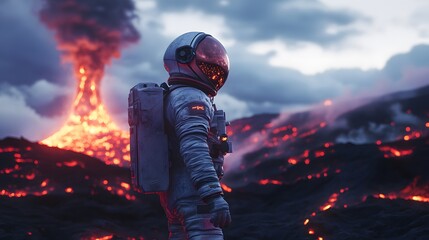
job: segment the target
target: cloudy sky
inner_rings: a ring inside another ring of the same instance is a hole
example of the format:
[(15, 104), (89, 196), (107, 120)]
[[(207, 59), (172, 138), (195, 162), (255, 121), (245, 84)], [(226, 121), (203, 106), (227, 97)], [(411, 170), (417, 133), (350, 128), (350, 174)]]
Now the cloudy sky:
[[(354, 1), (332, 0), (272, 0), (268, 1), (232, 0), (179, 0), (175, 1), (159, 0), (135, 0), (137, 18), (133, 21), (141, 36), (139, 43), (124, 47), (120, 58), (112, 61), (102, 82), (102, 97), (110, 113), (121, 128), (127, 129), (126, 116), (128, 90), (135, 84), (142, 81), (164, 82), (168, 77), (163, 67), (162, 57), (167, 46), (176, 36), (189, 31), (203, 31), (211, 34), (223, 43), (230, 55), (231, 71), (227, 83), (216, 98), (217, 105), (225, 110), (230, 119), (234, 119), (268, 112), (291, 112), (321, 105), (327, 99), (332, 99), (334, 103), (353, 97), (362, 98), (395, 91), (415, 88), (429, 83), (429, 2), (425, 0), (368, 0)], [(40, 140), (48, 136), (62, 125), (68, 114), (75, 92), (77, 82), (73, 78), (70, 64), (62, 61), (53, 32), (40, 22), (39, 11), (42, 0), (0, 0), (0, 119), (0, 138), (7, 136), (23, 136), (31, 140)]]

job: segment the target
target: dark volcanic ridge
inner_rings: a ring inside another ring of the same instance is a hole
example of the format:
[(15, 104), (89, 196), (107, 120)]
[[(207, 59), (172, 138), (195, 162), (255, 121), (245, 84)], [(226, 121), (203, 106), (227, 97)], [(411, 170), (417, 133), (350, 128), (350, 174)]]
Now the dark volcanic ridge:
[[(231, 206), (234, 221), (231, 227), (225, 230), (226, 239), (318, 239), (384, 239), (417, 239), (427, 237), (429, 207), (428, 184), (428, 170), (429, 138), (423, 138), (416, 140), (391, 143), (396, 149), (413, 149), (413, 153), (405, 156), (386, 157), (380, 146), (370, 145), (339, 144), (330, 148), (323, 157), (310, 157), (311, 164), (299, 163), (291, 165), (280, 158), (267, 160), (255, 167), (233, 177), (239, 179), (251, 176), (254, 181), (242, 187), (237, 187), (226, 193), (226, 197)], [(6, 239), (92, 239), (96, 237), (111, 237), (105, 239), (167, 239), (166, 220), (155, 196), (135, 194), (129, 187), (129, 170), (114, 166), (109, 166), (96, 159), (77, 153), (43, 146), (23, 140), (8, 138), (0, 142), (1, 152), (1, 181), (5, 184), (8, 194), (1, 197), (0, 235)], [(12, 172), (3, 172), (14, 164)], [(73, 161), (79, 162), (74, 166)]]
[[(232, 126), (229, 132), (234, 145), (234, 153), (227, 157), (226, 162), (228, 172), (241, 171), (272, 158), (284, 158), (292, 164), (302, 161), (309, 161), (308, 156), (313, 155), (319, 156), (324, 154), (323, 150), (338, 144), (344, 144), (351, 143), (359, 145), (368, 144), (382, 145), (397, 141), (408, 141), (429, 135), (429, 90), (429, 86), (415, 90), (396, 93), (378, 98), (371, 102), (352, 110), (346, 111), (334, 119), (331, 119), (332, 108), (336, 108), (335, 103), (331, 106), (320, 109), (288, 115), (259, 115), (254, 118), (258, 121), (252, 122), (252, 118), (243, 119), (232, 122)], [(394, 151), (394, 149), (389, 149), (385, 146), (383, 151)], [(323, 149), (317, 152), (311, 151), (316, 149)], [(236, 181), (229, 184), (238, 184)]]
[(113, 165), (107, 165), (98, 159), (82, 154), (30, 142), (24, 139), (7, 138), (0, 141), (0, 181), (2, 185), (0, 189), (1, 212), (0, 217), (0, 239), (139, 239), (143, 236), (147, 239), (163, 239), (166, 235), (166, 224), (156, 196), (136, 194), (130, 187), (129, 170)]
[[(390, 95), (343, 114), (329, 122), (322, 113), (300, 113), (286, 117), (275, 115), (261, 115), (233, 122), (230, 131), (236, 149), (234, 154), (239, 155), (242, 161), (236, 160), (236, 168), (230, 168), (224, 180), (225, 196), (231, 206), (233, 225), (224, 231), (227, 239), (427, 239), (429, 226), (429, 133), (429, 108), (428, 103), (429, 87), (420, 90)], [(156, 196), (138, 194), (131, 189), (128, 169), (112, 165), (106, 165), (98, 159), (70, 151), (49, 147), (21, 139), (7, 138), (0, 141), (0, 199), (2, 207), (0, 211), (0, 239), (167, 239), (167, 227), (165, 218)], [(233, 160), (230, 155), (225, 161)]]

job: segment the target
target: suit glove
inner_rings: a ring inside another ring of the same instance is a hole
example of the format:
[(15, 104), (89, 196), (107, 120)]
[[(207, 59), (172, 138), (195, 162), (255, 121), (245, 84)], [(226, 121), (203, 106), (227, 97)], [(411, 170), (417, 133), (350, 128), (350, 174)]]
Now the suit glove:
[(206, 202), (211, 208), (210, 212), (212, 216), (211, 217), (210, 222), (216, 227), (224, 228), (230, 225), (231, 221), (231, 217), (229, 208), (229, 204), (225, 201), (222, 195), (215, 195), (215, 196), (208, 198)]

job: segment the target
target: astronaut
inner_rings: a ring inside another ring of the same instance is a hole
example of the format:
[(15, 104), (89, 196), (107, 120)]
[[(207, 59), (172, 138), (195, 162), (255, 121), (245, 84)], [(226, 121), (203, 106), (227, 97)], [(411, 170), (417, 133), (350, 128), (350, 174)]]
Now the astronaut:
[(164, 66), (169, 75), (170, 92), (165, 98), (165, 115), (171, 166), (170, 171), (170, 183), (168, 191), (160, 194), (160, 199), (168, 220), (169, 240), (184, 239), (196, 240), (205, 239), (215, 240), (223, 239), (222, 228), (227, 227), (231, 222), (229, 206), (223, 197), (223, 192), (219, 180), (223, 174), (222, 166), (219, 166), (219, 161), (214, 163), (211, 155), (208, 141), (211, 123), (215, 111), (213, 103), (213, 99), (228, 77), (229, 69), (229, 60), (225, 49), (221, 43), (210, 35), (202, 32), (188, 32), (176, 38), (168, 47), (164, 56)]

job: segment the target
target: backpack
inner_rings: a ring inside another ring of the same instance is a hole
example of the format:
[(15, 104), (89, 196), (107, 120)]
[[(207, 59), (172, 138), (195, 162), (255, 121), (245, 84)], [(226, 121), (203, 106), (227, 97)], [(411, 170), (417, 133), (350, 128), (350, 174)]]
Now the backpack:
[(135, 190), (146, 194), (163, 192), (168, 190), (169, 185), (169, 161), (167, 136), (165, 132), (164, 115), (164, 98), (169, 92), (169, 86), (165, 83), (159, 85), (155, 83), (145, 82), (147, 83), (140, 83), (131, 88), (128, 99), (128, 121), (130, 128), (130, 140), (131, 182)]
[[(164, 118), (164, 99), (169, 93), (180, 86), (170, 87), (165, 83), (159, 84), (146, 82), (148, 83), (140, 83), (131, 88), (128, 99), (128, 121), (130, 128), (130, 140), (131, 182), (134, 189), (139, 192), (147, 194), (164, 192), (168, 190), (169, 184), (169, 168), (170, 164), (169, 159), (168, 138), (166, 132), (166, 126)], [(232, 144), (227, 135), (226, 128), (229, 124), (226, 120), (224, 110), (217, 110), (215, 105), (213, 105), (215, 110), (214, 117), (210, 125), (210, 129), (208, 142), (215, 169), (218, 175), (219, 179), (223, 177), (223, 156), (227, 153), (232, 153)]]

